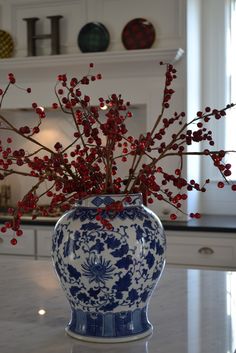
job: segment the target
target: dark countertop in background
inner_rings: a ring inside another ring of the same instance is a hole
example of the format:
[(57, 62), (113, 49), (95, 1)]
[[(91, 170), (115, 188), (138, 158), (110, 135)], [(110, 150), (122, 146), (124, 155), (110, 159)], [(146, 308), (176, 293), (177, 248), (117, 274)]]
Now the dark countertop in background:
[(162, 221), (163, 225), (166, 230), (187, 231), (217, 232), (221, 232), (236, 233), (236, 216), (220, 215), (202, 215), (201, 219), (192, 219), (186, 222), (176, 221), (172, 222), (168, 221)]
[[(162, 223), (166, 230), (185, 231), (191, 231), (214, 232), (221, 232), (236, 233), (236, 216), (218, 215), (202, 215), (201, 219), (192, 219), (188, 221), (169, 221), (163, 220)], [(26, 225), (49, 226), (54, 226), (59, 218), (57, 217), (40, 217), (36, 220), (32, 220), (30, 216), (22, 217), (22, 224)], [(8, 219), (10, 219), (10, 217), (0, 213), (0, 224), (2, 224)]]

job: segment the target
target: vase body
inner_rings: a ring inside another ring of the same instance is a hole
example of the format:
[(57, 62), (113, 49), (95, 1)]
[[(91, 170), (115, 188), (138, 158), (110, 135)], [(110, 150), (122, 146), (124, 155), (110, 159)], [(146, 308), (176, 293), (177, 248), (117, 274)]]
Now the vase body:
[(159, 219), (154, 213), (143, 205), (141, 194), (131, 194), (132, 202), (124, 202), (123, 210), (115, 213), (110, 221), (113, 227), (108, 231), (96, 218), (98, 206), (101, 209), (112, 202), (124, 199), (124, 195), (102, 195), (86, 198), (72, 210), (63, 215), (56, 224), (53, 235), (52, 256), (55, 269), (71, 307), (71, 319), (66, 329), (68, 334), (78, 339), (96, 342), (118, 342), (135, 340), (149, 335), (153, 330), (147, 316), (148, 303), (164, 267), (165, 263), (165, 256), (166, 242), (163, 228)]

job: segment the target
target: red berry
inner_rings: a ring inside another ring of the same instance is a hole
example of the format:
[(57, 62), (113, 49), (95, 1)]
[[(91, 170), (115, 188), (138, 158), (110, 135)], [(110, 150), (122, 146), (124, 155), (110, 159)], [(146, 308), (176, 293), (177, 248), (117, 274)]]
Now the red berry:
[(228, 169), (227, 168), (224, 172), (224, 174), (227, 178), (228, 177), (232, 174), (230, 170)]
[(12, 245), (16, 245), (17, 244), (17, 240), (14, 238), (12, 238), (10, 242)]
[(133, 116), (132, 112), (128, 111), (130, 112), (127, 112), (127, 117), (132, 117)]
[(176, 175), (180, 175), (181, 174), (181, 170), (180, 169), (176, 169), (175, 172)]
[(12, 85), (13, 84), (16, 82), (14, 75), (11, 73), (8, 75), (9, 81)]
[(177, 219), (177, 215), (175, 214), (170, 214), (170, 219), (172, 220), (176, 220)]

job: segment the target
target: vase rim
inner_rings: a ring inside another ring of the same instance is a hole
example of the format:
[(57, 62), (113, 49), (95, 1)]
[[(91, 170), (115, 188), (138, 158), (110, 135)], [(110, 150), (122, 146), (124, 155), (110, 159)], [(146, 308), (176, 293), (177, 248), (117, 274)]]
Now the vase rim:
[[(81, 207), (104, 208), (110, 204), (117, 201), (122, 201), (124, 207), (130, 207), (141, 206), (143, 203), (142, 193), (122, 194), (116, 194), (108, 193), (106, 194), (101, 194), (89, 195), (88, 197), (84, 198), (76, 203), (75, 207)], [(130, 197), (132, 201), (125, 200), (126, 197)]]

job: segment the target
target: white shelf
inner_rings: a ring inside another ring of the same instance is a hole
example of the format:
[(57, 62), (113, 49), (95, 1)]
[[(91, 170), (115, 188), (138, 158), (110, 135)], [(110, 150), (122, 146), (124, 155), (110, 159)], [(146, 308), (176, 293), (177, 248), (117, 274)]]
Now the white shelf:
[(175, 49), (159, 49), (137, 50), (127, 50), (116, 52), (82, 53), (75, 54), (42, 56), (30, 57), (17, 57), (6, 59), (0, 59), (0, 86), (6, 84), (8, 75), (11, 71), (16, 77), (16, 79), (21, 87), (32, 87), (32, 94), (29, 100), (29, 96), (25, 94), (16, 94), (13, 101), (10, 94), (4, 98), (4, 109), (14, 109), (31, 107), (31, 99), (41, 101), (44, 106), (50, 106), (52, 101), (55, 99), (54, 90), (49, 88), (55, 85), (56, 79), (59, 74), (67, 74), (69, 78), (74, 76), (79, 78), (88, 72), (89, 64), (92, 62), (96, 65), (92, 71), (94, 74), (101, 73), (103, 78), (98, 87), (97, 85), (93, 85), (93, 94), (101, 94), (105, 95), (113, 90), (115, 85), (117, 91), (127, 89), (126, 95), (133, 101), (133, 104), (146, 102), (150, 100), (147, 96), (147, 90), (141, 93), (137, 99), (137, 93), (134, 99), (130, 92), (136, 91), (140, 84), (140, 81), (143, 82), (143, 87), (149, 87), (148, 79), (159, 78), (163, 79), (165, 71), (165, 67), (160, 65), (160, 61), (168, 63), (176, 63), (183, 55), (184, 51), (179, 48)]
[(134, 50), (114, 52), (83, 53), (75, 54), (51, 55), (42, 56), (26, 57), (17, 57), (5, 59), (1, 59), (0, 64), (0, 69), (11, 68), (27, 68), (31, 67), (33, 68), (37, 67), (60, 66), (64, 65), (69, 66), (81, 64), (89, 64), (90, 62), (103, 63), (136, 62), (142, 62), (159, 61), (164, 60), (168, 62), (175, 62), (179, 60), (182, 56), (184, 51), (180, 48), (176, 49), (154, 49)]
[(105, 70), (107, 77), (119, 76), (121, 71), (126, 75), (130, 76), (134, 76), (137, 74), (144, 76), (154, 75), (158, 73), (160, 67), (159, 62), (162, 61), (170, 63), (175, 63), (182, 57), (184, 52), (180, 47), (176, 49), (155, 49), (133, 50), (114, 52), (84, 53), (72, 54), (29, 57), (17, 57), (0, 60), (0, 71), (1, 75), (6, 74), (13, 71), (18, 77), (23, 76), (31, 71), (34, 75), (38, 75), (41, 79), (43, 75), (47, 76), (49, 72), (62, 73), (66, 72), (68, 73), (82, 71), (87, 68), (90, 62), (94, 63), (96, 68), (104, 73)]

